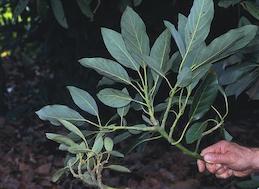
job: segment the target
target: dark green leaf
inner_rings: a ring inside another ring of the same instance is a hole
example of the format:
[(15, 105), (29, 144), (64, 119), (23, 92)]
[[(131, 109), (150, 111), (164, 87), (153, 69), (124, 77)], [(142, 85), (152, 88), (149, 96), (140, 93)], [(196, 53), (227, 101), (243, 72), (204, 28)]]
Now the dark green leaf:
[(207, 126), (208, 125), (201, 122), (196, 122), (198, 123), (194, 123), (187, 131), (185, 136), (186, 138), (186, 143), (189, 144), (190, 144), (198, 140), (202, 137), (202, 133), (206, 130)]
[(94, 144), (92, 148), (92, 152), (93, 151), (98, 154), (99, 153), (102, 151), (104, 143), (103, 138), (102, 136), (97, 135), (96, 139), (95, 140)]
[(77, 0), (78, 5), (82, 13), (88, 18), (93, 19), (93, 15), (94, 16), (92, 11), (91, 9), (90, 2), (91, 4), (92, 0)]
[(259, 6), (254, 2), (249, 1), (245, 1), (240, 4), (244, 7), (245, 11), (246, 10), (255, 18), (258, 20), (259, 20)]
[(53, 12), (54, 15), (58, 23), (63, 27), (67, 29), (68, 27), (67, 20), (64, 12), (63, 5), (61, 1), (62, 0), (50, 0), (51, 5)]
[(126, 173), (130, 173), (131, 171), (127, 168), (123, 166), (119, 165), (110, 165), (106, 167), (106, 168), (116, 171)]
[(227, 8), (231, 6), (233, 6), (239, 3), (241, 0), (220, 0), (218, 4), (218, 6), (225, 8)]
[(57, 170), (52, 177), (52, 182), (57, 182), (68, 170), (68, 168), (62, 168), (58, 170)]
[(66, 144), (64, 145), (70, 146), (75, 145), (75, 142), (69, 138), (63, 135), (51, 133), (46, 133), (46, 137), (51, 140), (61, 144)]
[(183, 67), (179, 73), (177, 77), (177, 85), (181, 87), (185, 87), (189, 85), (191, 83), (192, 79), (192, 70), (188, 67)]
[(86, 141), (86, 140), (83, 134), (82, 133), (76, 126), (69, 122), (65, 120), (60, 120), (60, 121), (65, 128), (74, 133), (80, 137), (85, 141)]

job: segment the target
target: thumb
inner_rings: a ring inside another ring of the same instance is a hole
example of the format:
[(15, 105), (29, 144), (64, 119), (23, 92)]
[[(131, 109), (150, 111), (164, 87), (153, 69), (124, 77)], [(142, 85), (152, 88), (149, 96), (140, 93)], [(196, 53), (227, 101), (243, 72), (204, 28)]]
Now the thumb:
[(227, 164), (231, 163), (230, 162), (230, 159), (228, 155), (224, 154), (214, 153), (208, 153), (204, 155), (204, 160), (209, 163)]

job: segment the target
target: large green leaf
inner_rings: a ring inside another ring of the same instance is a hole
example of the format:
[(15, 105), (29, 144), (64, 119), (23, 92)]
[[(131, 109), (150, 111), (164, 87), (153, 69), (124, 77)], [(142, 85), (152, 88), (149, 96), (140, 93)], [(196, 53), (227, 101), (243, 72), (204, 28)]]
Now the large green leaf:
[(122, 83), (129, 84), (131, 83), (130, 79), (127, 72), (126, 71), (121, 65), (114, 61), (108, 59), (100, 58), (84, 58), (79, 60), (80, 64), (86, 67), (91, 68), (95, 70), (99, 73), (111, 79)]
[[(157, 64), (157, 67), (160, 67), (160, 70), (164, 70), (167, 68), (167, 64), (169, 60), (170, 47), (171, 37), (170, 32), (167, 30), (165, 30), (157, 39), (154, 44), (152, 48), (151, 47), (150, 57), (152, 57), (155, 61), (153, 62)], [(153, 78), (157, 79), (158, 75), (156, 72), (152, 72)]]
[(185, 136), (186, 140), (186, 143), (189, 144), (190, 144), (198, 140), (202, 137), (202, 133), (206, 130), (207, 126), (208, 125), (201, 122), (196, 122), (198, 123), (194, 123), (187, 131)]
[(15, 8), (14, 13), (14, 20), (16, 20), (19, 15), (24, 11), (30, 0), (19, 0)]
[(204, 114), (210, 109), (217, 95), (219, 84), (218, 86), (218, 82), (216, 74), (211, 72), (204, 78), (204, 80), (200, 86), (195, 93), (193, 103), (192, 103), (189, 116), (191, 120), (197, 120), (201, 119)]
[(126, 47), (131, 55), (136, 61), (138, 63), (142, 65), (143, 61), (142, 63), (141, 55), (149, 55), (150, 49), (149, 40), (148, 36), (146, 32), (146, 27), (143, 21), (140, 17), (132, 8), (128, 7), (127, 8), (124, 12), (121, 19), (121, 30), (122, 36), (125, 42)]
[(94, 16), (92, 11), (91, 8), (90, 3), (91, 5), (92, 0), (77, 0), (77, 3), (82, 13), (88, 18), (93, 19), (93, 15)]
[(120, 33), (117, 32), (106, 28), (102, 28), (102, 35), (105, 45), (109, 52), (112, 56), (114, 58), (120, 63), (125, 66), (134, 70), (139, 70), (140, 65), (133, 59), (127, 50), (124, 42)]
[(255, 2), (249, 1), (245, 1), (240, 4), (244, 7), (245, 11), (246, 10), (255, 18), (258, 20), (259, 20), (259, 7)]
[(185, 30), (188, 19), (187, 17), (181, 14), (178, 14), (178, 31), (182, 39), (185, 39)]
[(60, 120), (60, 121), (65, 128), (77, 135), (82, 139), (85, 141), (86, 141), (86, 140), (83, 134), (76, 126), (69, 122), (65, 120)]
[(247, 25), (236, 29), (230, 30), (230, 31), (213, 40), (207, 48), (205, 48), (201, 51), (200, 58), (197, 62), (198, 66), (203, 65), (207, 63), (213, 63), (217, 61), (233, 54), (238, 50), (244, 47), (255, 37), (257, 30), (257, 26), (251, 25)]
[(120, 90), (110, 88), (106, 88), (102, 90), (97, 94), (97, 96), (101, 102), (108, 106), (116, 108), (120, 108), (125, 106), (129, 104), (132, 100), (132, 98), (126, 93)]
[(78, 107), (87, 112), (93, 115), (98, 116), (98, 108), (96, 103), (93, 97), (87, 92), (81, 89), (72, 86), (68, 86), (70, 87), (67, 87), (71, 95), (73, 100)]
[(193, 4), (193, 6), (190, 13), (188, 17), (188, 20), (186, 25), (185, 34), (186, 52), (187, 54), (192, 50), (201, 44), (206, 39), (208, 35), (210, 30), (210, 26), (214, 15), (214, 5), (213, 0), (195, 0)]
[(66, 120), (78, 125), (82, 125), (83, 124), (85, 120), (79, 113), (72, 109), (66, 106), (62, 105), (49, 105), (44, 107), (35, 113), (39, 116), (40, 119), (49, 121), (54, 125), (55, 125), (59, 126), (60, 124), (59, 119)]
[(54, 141), (61, 144), (65, 144), (66, 146), (70, 146), (75, 145), (75, 142), (69, 138), (63, 135), (52, 133), (46, 133), (46, 137), (50, 140)]
[(68, 27), (68, 25), (66, 17), (64, 12), (63, 5), (61, 1), (62, 0), (50, 0), (51, 5), (53, 12), (54, 15), (58, 23), (63, 27), (67, 29)]
[(167, 21), (164, 21), (165, 26), (169, 29), (176, 43), (180, 53), (182, 56), (183, 58), (186, 53), (186, 48), (183, 40), (181, 36), (176, 29), (174, 25)]

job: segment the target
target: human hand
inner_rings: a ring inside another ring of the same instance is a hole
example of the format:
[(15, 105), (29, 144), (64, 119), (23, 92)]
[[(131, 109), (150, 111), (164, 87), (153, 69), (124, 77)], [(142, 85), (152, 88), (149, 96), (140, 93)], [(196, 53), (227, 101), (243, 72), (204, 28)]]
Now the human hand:
[(249, 148), (238, 145), (238, 144), (226, 141), (221, 141), (208, 147), (201, 152), (201, 157), (202, 155), (205, 161), (199, 160), (197, 161), (199, 172), (203, 172), (207, 169), (210, 173), (214, 174), (219, 178), (228, 178), (232, 176), (242, 177), (246, 176), (250, 174), (256, 170), (259, 170), (259, 150), (257, 149)]

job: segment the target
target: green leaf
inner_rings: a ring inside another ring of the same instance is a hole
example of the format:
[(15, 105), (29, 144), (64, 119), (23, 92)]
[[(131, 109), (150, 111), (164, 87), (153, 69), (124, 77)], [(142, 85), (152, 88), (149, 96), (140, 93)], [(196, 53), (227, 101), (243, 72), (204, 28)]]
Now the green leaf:
[(91, 0), (77, 0), (77, 3), (82, 13), (88, 18), (93, 19), (94, 16), (92, 11), (91, 8), (90, 3), (93, 1)]
[(233, 6), (239, 3), (241, 0), (221, 0), (218, 2), (218, 6), (225, 8), (229, 8), (227, 7)]
[(174, 25), (167, 21), (164, 21), (165, 26), (168, 28), (172, 35), (176, 43), (181, 55), (182, 55), (183, 58), (186, 53), (186, 48), (183, 40), (181, 36), (176, 29)]
[(130, 173), (131, 171), (127, 168), (123, 166), (119, 165), (110, 165), (106, 167), (106, 168), (116, 171), (126, 173)]
[(77, 144), (74, 145), (69, 147), (67, 150), (68, 151), (73, 154), (83, 153), (90, 152), (90, 151), (87, 147), (84, 142), (81, 142), (79, 145)]
[(179, 64), (177, 63), (180, 63), (179, 56), (180, 58), (179, 53), (178, 51), (174, 53), (171, 57), (166, 65), (167, 65), (166, 70), (165, 68), (165, 73), (169, 72), (171, 69), (174, 71), (176, 70), (177, 72), (179, 68)]
[(114, 61), (108, 59), (100, 58), (84, 58), (79, 60), (80, 64), (86, 67), (94, 69), (94, 70), (103, 75), (111, 79), (121, 83), (130, 84), (131, 82), (127, 72), (126, 71), (121, 65)]
[(160, 66), (156, 61), (155, 59), (149, 56), (142, 56), (143, 63), (144, 61), (148, 66), (150, 68), (160, 76), (164, 78), (165, 76), (164, 72), (160, 67)]
[(257, 26), (251, 25), (245, 25), (247, 26), (239, 27), (241, 28), (231, 30), (217, 38), (212, 41), (207, 48), (204, 48), (200, 53), (200, 59), (197, 60), (198, 64), (196, 67), (209, 63), (213, 63), (219, 60), (227, 57), (233, 54), (238, 50), (244, 47), (255, 37), (257, 30)]
[(223, 131), (224, 139), (228, 141), (232, 141), (233, 138), (229, 132), (225, 129), (223, 129)]
[(62, 0), (50, 0), (52, 11), (53, 9), (53, 13), (57, 21), (62, 27), (67, 29), (68, 27), (67, 20), (64, 12), (63, 5), (61, 1)]
[(107, 85), (111, 85), (115, 84), (114, 80), (112, 80), (106, 77), (104, 77), (98, 82), (97, 87), (99, 87)]
[(85, 141), (86, 141), (86, 140), (83, 134), (76, 126), (69, 122), (65, 120), (60, 120), (60, 121), (65, 128), (77, 135)]
[(121, 18), (121, 30), (122, 36), (125, 42), (126, 47), (129, 52), (131, 55), (135, 60), (137, 62), (143, 66), (143, 61), (142, 63), (141, 55), (149, 55), (150, 49), (149, 40), (148, 36), (146, 32), (146, 27), (143, 21), (140, 17), (132, 8), (128, 7), (127, 7)]
[(103, 138), (102, 136), (97, 135), (96, 139), (95, 140), (94, 144), (92, 148), (92, 152), (93, 151), (97, 154), (101, 152), (103, 148), (104, 143)]
[(30, 0), (19, 0), (15, 8), (13, 18), (14, 16), (14, 20), (16, 20), (20, 14), (24, 11)]
[(64, 145), (70, 146), (75, 145), (75, 142), (69, 138), (63, 135), (51, 133), (46, 133), (46, 137), (50, 140), (54, 141), (61, 144), (66, 144)]
[(124, 155), (121, 153), (117, 151), (111, 151), (110, 154), (115, 157), (122, 158), (124, 158)]
[[(151, 47), (150, 57), (151, 57), (156, 61), (154, 61), (160, 69), (161, 70), (165, 71), (167, 64), (169, 60), (170, 47), (171, 37), (170, 32), (167, 30), (165, 30), (156, 40), (152, 48)], [(157, 79), (158, 76), (156, 72), (152, 72), (153, 78), (156, 79)]]
[(181, 87), (185, 87), (189, 85), (191, 83), (192, 79), (192, 70), (188, 67), (183, 67), (179, 73), (177, 77), (177, 85)]
[(194, 123), (187, 131), (185, 136), (186, 138), (186, 143), (189, 144), (190, 144), (198, 140), (202, 137), (202, 133), (206, 130), (207, 126), (208, 125), (201, 122), (196, 122), (198, 123)]
[(112, 139), (108, 137), (105, 137), (104, 141), (104, 145), (105, 149), (109, 152), (113, 150), (113, 148), (114, 144)]
[(35, 113), (39, 116), (40, 119), (49, 121), (54, 125), (59, 126), (60, 124), (59, 120), (62, 119), (62, 120), (66, 120), (78, 125), (82, 125), (83, 124), (85, 120), (79, 113), (72, 109), (66, 106), (62, 105), (50, 105), (44, 107)]
[[(129, 104), (125, 106), (117, 109), (118, 116), (119, 115), (122, 119), (122, 117), (126, 116), (129, 111), (130, 107), (130, 104)], [(127, 89), (125, 88), (121, 91), (127, 94), (128, 96), (129, 94), (129, 93)]]
[(249, 87), (250, 87), (252, 83), (253, 83), (257, 80), (259, 73), (258, 75), (258, 71), (254, 71), (246, 75), (241, 78), (236, 82), (231, 84), (226, 87), (225, 91), (228, 96), (235, 95), (235, 97), (237, 97), (244, 91)]
[(57, 170), (52, 177), (52, 180), (51, 178), (52, 182), (57, 182), (68, 170), (68, 168), (62, 168), (58, 170)]
[(249, 1), (245, 1), (241, 3), (241, 4), (245, 10), (247, 10), (252, 16), (258, 20), (259, 20), (259, 6), (254, 2)]
[(194, 89), (202, 78), (208, 73), (212, 66), (213, 65), (209, 63), (207, 64), (206, 64), (202, 66), (197, 69), (195, 69), (192, 73), (192, 78), (191, 89)]
[(208, 35), (210, 30), (210, 26), (214, 15), (214, 5), (213, 0), (195, 0), (191, 9), (191, 11), (188, 17), (185, 32), (186, 54), (187, 52), (187, 55), (190, 51), (194, 49), (202, 43), (204, 42)]
[(144, 0), (133, 0), (134, 7), (135, 6), (139, 6), (142, 2)]
[(98, 116), (98, 108), (96, 103), (93, 97), (87, 92), (83, 90), (72, 86), (69, 86), (67, 87), (71, 95), (73, 100), (78, 107), (87, 112), (93, 115)]
[(185, 39), (185, 30), (188, 19), (187, 17), (181, 14), (178, 14), (178, 31), (182, 39)]
[(127, 131), (125, 132), (124, 132), (120, 134), (113, 138), (114, 145), (115, 144), (117, 144), (125, 140), (131, 136), (133, 136)]
[(106, 28), (102, 28), (101, 30), (103, 39), (106, 47), (113, 58), (117, 60), (122, 65), (134, 70), (138, 71), (140, 66), (131, 56), (127, 50), (124, 42), (120, 33), (114, 31)]
[(97, 94), (97, 96), (102, 103), (108, 106), (115, 108), (120, 108), (128, 105), (132, 100), (132, 98), (126, 93), (122, 91), (115, 89), (110, 88), (106, 88), (102, 90)]
[(189, 116), (192, 121), (201, 119), (204, 114), (209, 110), (215, 99), (217, 95), (218, 89), (218, 84), (217, 77), (215, 73), (208, 73), (208, 74), (204, 79), (204, 80), (200, 86), (195, 93), (193, 103), (192, 103)]

